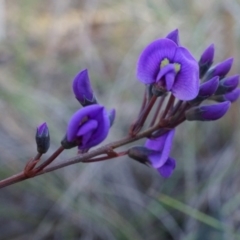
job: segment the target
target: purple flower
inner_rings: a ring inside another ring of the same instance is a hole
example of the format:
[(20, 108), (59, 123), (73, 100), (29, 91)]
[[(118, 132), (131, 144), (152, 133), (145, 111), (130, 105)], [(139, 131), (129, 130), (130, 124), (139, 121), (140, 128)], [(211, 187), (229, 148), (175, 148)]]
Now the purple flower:
[(174, 136), (175, 130), (172, 130), (159, 137), (154, 139), (148, 139), (145, 144), (145, 147), (151, 150), (155, 150), (154, 151), (148, 155), (148, 159), (152, 166), (158, 170), (163, 177), (170, 177), (172, 173), (172, 172), (175, 168), (175, 161), (174, 159), (169, 157), (172, 145), (172, 141)]
[(209, 70), (206, 74), (206, 76), (204, 80), (204, 81), (208, 81), (210, 79), (215, 76), (219, 76), (220, 79), (224, 78), (230, 70), (233, 63), (233, 58), (229, 58), (227, 59), (222, 62), (221, 62), (215, 66), (214, 66), (211, 68)]
[(208, 121), (220, 119), (222, 117), (223, 117), (228, 110), (231, 104), (229, 101), (226, 101), (221, 103), (210, 105), (205, 105), (201, 106), (193, 107), (186, 112), (185, 113), (186, 119), (190, 121), (198, 120), (199, 121)]
[(47, 125), (45, 121), (44, 123), (38, 126), (36, 132), (35, 141), (36, 139), (37, 149), (38, 153), (40, 153), (42, 154), (47, 152), (49, 148), (50, 144), (50, 139), (49, 130)]
[(74, 79), (73, 81), (72, 88), (76, 98), (80, 103), (83, 106), (85, 106), (98, 103), (97, 102), (95, 96), (94, 96), (90, 81), (88, 74), (88, 70), (86, 69), (77, 74)]
[(170, 177), (174, 169), (175, 169), (176, 163), (174, 159), (169, 157), (169, 155), (171, 150), (172, 142), (175, 130), (171, 130), (161, 136), (154, 139), (148, 139), (146, 142), (144, 147), (142, 146), (137, 146), (133, 147), (128, 150), (128, 156), (136, 160), (141, 163), (145, 164), (147, 163), (149, 164), (156, 169), (157, 169), (160, 174), (165, 178)]
[(94, 104), (83, 108), (79, 110), (73, 115), (69, 121), (67, 129), (67, 134), (66, 138), (69, 143), (75, 142), (80, 150), (88, 149), (102, 142), (107, 136), (109, 131), (110, 125), (109, 117), (107, 110), (102, 105)]
[(169, 34), (171, 39), (165, 38), (156, 40), (146, 47), (143, 51), (138, 61), (137, 68), (137, 76), (139, 80), (145, 84), (154, 84), (155, 88), (163, 92), (170, 91), (172, 92), (174, 96), (182, 100), (190, 100), (196, 97), (198, 93), (199, 89), (199, 69), (198, 64), (196, 60), (186, 48), (178, 46), (172, 39), (175, 39), (174, 34), (177, 35), (177, 31)]
[(203, 53), (200, 58), (199, 62), (200, 72), (200, 78), (202, 78), (207, 71), (209, 69), (213, 62), (214, 54), (214, 44), (211, 44)]

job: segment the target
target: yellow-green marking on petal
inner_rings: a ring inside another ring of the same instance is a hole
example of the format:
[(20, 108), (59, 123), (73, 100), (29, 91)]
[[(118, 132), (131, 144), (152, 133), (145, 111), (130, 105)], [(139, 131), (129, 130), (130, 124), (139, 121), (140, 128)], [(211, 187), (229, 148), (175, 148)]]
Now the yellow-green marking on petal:
[(161, 69), (170, 63), (168, 59), (166, 58), (165, 58), (161, 61), (160, 68)]
[(180, 71), (181, 67), (182, 66), (178, 63), (174, 63), (175, 72), (178, 73)]

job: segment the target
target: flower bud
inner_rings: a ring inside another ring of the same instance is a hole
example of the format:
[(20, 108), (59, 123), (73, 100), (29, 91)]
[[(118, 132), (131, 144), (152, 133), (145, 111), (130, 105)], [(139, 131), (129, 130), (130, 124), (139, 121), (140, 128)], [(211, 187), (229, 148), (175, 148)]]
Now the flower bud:
[(240, 94), (240, 89), (238, 88), (236, 89), (235, 89), (232, 91), (228, 93), (223, 95), (219, 95), (211, 97), (211, 99), (216, 101), (218, 102), (222, 102), (227, 101), (234, 102), (239, 98)]
[(224, 102), (212, 105), (207, 105), (194, 107), (185, 112), (186, 119), (190, 121), (195, 121), (193, 120), (200, 121), (208, 121), (220, 119), (222, 117), (223, 117), (228, 110), (231, 104), (228, 100)]
[(50, 138), (49, 131), (48, 127), (46, 123), (43, 123), (37, 127), (36, 134), (35, 138), (36, 140), (37, 149), (38, 153), (43, 154), (47, 152), (49, 148), (50, 144)]
[(88, 70), (86, 69), (77, 74), (73, 81), (72, 88), (76, 98), (80, 103), (82, 106), (86, 106), (98, 103), (95, 97), (93, 92), (88, 74)]
[(233, 75), (235, 76), (231, 76), (223, 79), (219, 82), (219, 85), (217, 91), (216, 90), (215, 95), (220, 95), (231, 92), (232, 91), (236, 88), (237, 88), (237, 87), (239, 83), (239, 75)]
[(219, 83), (219, 77), (217, 76), (210, 80), (200, 85), (200, 87), (199, 92), (197, 97), (191, 101), (190, 100), (190, 104), (193, 104), (198, 103), (208, 98), (214, 94), (218, 87)]
[(176, 29), (174, 30), (167, 35), (166, 38), (170, 39), (171, 40), (177, 44), (179, 46), (180, 45), (179, 40), (179, 36), (178, 29)]
[(230, 70), (233, 63), (233, 58), (229, 58), (224, 61), (211, 68), (206, 74), (204, 81), (208, 81), (210, 79), (215, 76), (219, 76), (220, 79), (224, 78)]
[(200, 58), (199, 62), (200, 74), (199, 74), (201, 79), (202, 78), (208, 70), (212, 64), (213, 63), (214, 53), (214, 44), (211, 44), (203, 53)]

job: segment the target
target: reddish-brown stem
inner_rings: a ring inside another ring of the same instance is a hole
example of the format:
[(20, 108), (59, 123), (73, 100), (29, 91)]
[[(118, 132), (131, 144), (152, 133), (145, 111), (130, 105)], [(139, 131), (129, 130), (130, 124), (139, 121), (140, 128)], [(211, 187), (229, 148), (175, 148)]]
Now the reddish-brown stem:
[[(51, 156), (43, 163), (37, 168), (34, 170), (38, 170), (35, 172), (33, 172), (33, 175), (27, 175), (22, 172), (0, 181), (0, 189), (5, 187), (21, 181), (41, 175), (67, 166), (81, 162), (93, 162), (105, 160), (124, 155), (126, 154), (126, 152), (118, 153), (118, 155), (113, 156), (106, 156), (97, 158), (93, 158), (102, 154), (107, 154), (109, 151), (109, 149), (114, 149), (138, 140), (145, 137), (150, 137), (152, 133), (159, 129), (174, 128), (185, 120), (184, 111), (183, 112), (176, 121), (171, 122), (167, 121), (160, 121), (160, 123), (141, 132), (134, 136), (129, 136), (118, 141), (113, 142), (104, 146), (89, 152), (85, 153), (64, 161), (53, 166), (48, 166), (63, 150), (62, 146)], [(185, 105), (184, 108), (188, 108), (188, 105)], [(174, 102), (173, 100), (168, 102)], [(167, 105), (171, 107), (170, 104)], [(164, 134), (164, 132), (160, 135)]]
[(139, 113), (139, 118), (146, 105), (147, 101), (147, 89), (145, 88), (144, 96), (143, 99), (141, 107)]
[(135, 135), (140, 131), (144, 124), (157, 98), (158, 97), (154, 95), (153, 97), (152, 95), (152, 97), (148, 103), (146, 108), (144, 109), (142, 113), (138, 119), (132, 126), (130, 130), (130, 135), (133, 136)]
[(174, 103), (175, 97), (171, 94), (168, 101), (167, 105), (161, 117), (161, 120), (163, 120), (166, 116), (173, 105)]
[(88, 159), (81, 162), (85, 163), (89, 163), (102, 161), (107, 160), (108, 160), (118, 157), (123, 156), (127, 154), (127, 151), (125, 151), (117, 153), (115, 156), (105, 156), (96, 158)]
[(174, 116), (177, 112), (181, 106), (183, 102), (182, 100), (179, 100), (174, 107), (171, 113), (172, 116)]
[(166, 97), (167, 96), (162, 96), (160, 99), (157, 107), (152, 120), (150, 126), (151, 127), (154, 125), (161, 110), (161, 108), (163, 104)]
[(61, 145), (48, 159), (35, 169), (35, 172), (40, 172), (42, 170), (56, 159), (58, 155), (59, 156), (61, 154), (64, 149)]

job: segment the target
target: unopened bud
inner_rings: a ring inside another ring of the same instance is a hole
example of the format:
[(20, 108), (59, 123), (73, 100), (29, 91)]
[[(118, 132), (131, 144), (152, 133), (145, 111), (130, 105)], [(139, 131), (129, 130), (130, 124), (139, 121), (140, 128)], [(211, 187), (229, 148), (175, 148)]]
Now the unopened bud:
[(216, 76), (219, 76), (220, 79), (224, 78), (230, 70), (233, 63), (233, 58), (229, 58), (224, 61), (216, 65), (209, 69), (209, 70), (206, 74), (205, 79), (204, 77), (204, 81), (207, 81), (212, 78)]
[(179, 46), (180, 45), (179, 40), (179, 36), (178, 29), (176, 29), (174, 30), (167, 35), (166, 38), (170, 39), (171, 40), (177, 44)]
[(219, 81), (219, 77), (217, 76), (210, 80), (200, 85), (198, 96), (194, 99), (189, 102), (189, 103), (193, 105), (193, 104), (198, 103), (208, 98), (214, 94), (218, 87)]
[(98, 103), (95, 97), (93, 92), (88, 74), (88, 70), (86, 69), (77, 74), (73, 81), (72, 88), (76, 98), (80, 103), (82, 106), (86, 106)]
[(37, 149), (38, 153), (43, 154), (47, 152), (49, 148), (50, 144), (50, 138), (49, 131), (48, 127), (46, 123), (43, 123), (37, 127), (36, 134), (35, 138), (36, 140)]
[(199, 70), (200, 78), (202, 78), (211, 66), (213, 62), (214, 54), (214, 44), (211, 44), (203, 53), (201, 56), (200, 60), (199, 61), (199, 66), (200, 72)]
[(236, 76), (232, 76), (222, 79), (219, 83), (219, 85), (217, 91), (216, 90), (215, 95), (220, 95), (228, 93), (232, 91), (237, 88), (237, 87), (239, 83), (239, 75), (234, 75)]
[(186, 119), (190, 121), (195, 121), (193, 120), (200, 121), (210, 121), (219, 119), (225, 115), (225, 114), (228, 110), (231, 104), (228, 100), (224, 102), (212, 105), (207, 105), (194, 107), (185, 112)]
[(235, 89), (232, 91), (226, 94), (222, 95), (220, 95), (212, 96), (211, 99), (216, 101), (218, 102), (222, 102), (226, 101), (235, 102), (237, 99), (238, 101), (238, 99), (240, 95), (240, 89), (238, 88), (236, 89)]

